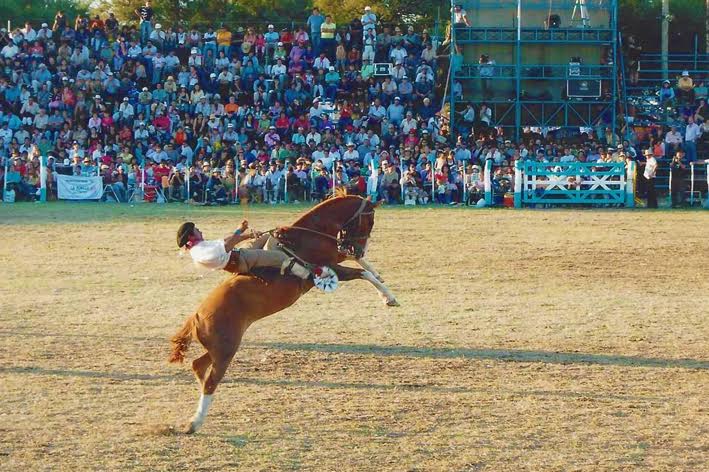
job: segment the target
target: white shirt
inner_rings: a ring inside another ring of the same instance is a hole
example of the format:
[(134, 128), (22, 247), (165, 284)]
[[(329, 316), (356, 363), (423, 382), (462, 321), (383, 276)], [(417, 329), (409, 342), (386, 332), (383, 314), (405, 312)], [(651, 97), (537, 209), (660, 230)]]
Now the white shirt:
[(651, 156), (647, 158), (644, 174), (645, 179), (654, 179), (656, 175), (656, 172), (658, 164), (655, 158)]
[(694, 142), (701, 136), (702, 132), (699, 126), (695, 123), (691, 123), (686, 126), (685, 135), (685, 142)]
[(190, 249), (190, 254), (195, 264), (205, 268), (215, 270), (222, 269), (228, 264), (230, 255), (226, 252), (224, 240), (215, 240), (211, 241), (201, 241)]
[(673, 132), (671, 131), (667, 133), (665, 138), (665, 142), (671, 144), (681, 144), (682, 142), (682, 138), (680, 133), (678, 132)]

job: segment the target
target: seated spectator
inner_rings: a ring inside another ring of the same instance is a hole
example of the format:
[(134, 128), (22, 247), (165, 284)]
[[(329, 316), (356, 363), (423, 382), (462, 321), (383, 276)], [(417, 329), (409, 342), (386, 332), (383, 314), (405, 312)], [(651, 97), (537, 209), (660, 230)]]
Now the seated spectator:
[(694, 84), (689, 72), (685, 70), (677, 80), (677, 93), (680, 103), (689, 104), (693, 104), (695, 99), (694, 90)]

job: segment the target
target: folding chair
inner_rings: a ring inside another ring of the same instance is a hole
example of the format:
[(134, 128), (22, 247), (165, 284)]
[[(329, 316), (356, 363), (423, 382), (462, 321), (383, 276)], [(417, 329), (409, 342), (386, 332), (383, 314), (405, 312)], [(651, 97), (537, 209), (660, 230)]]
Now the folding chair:
[(134, 184), (129, 184), (127, 191), (127, 203), (139, 202), (143, 202), (143, 197), (140, 185)]
[(107, 195), (107, 191), (110, 191), (115, 201), (115, 202), (119, 203), (120, 201), (115, 191), (111, 185), (110, 184), (106, 184), (103, 189), (102, 194), (101, 200), (102, 202)]
[[(21, 174), (18, 172), (7, 172), (5, 176), (5, 193), (3, 196), (3, 202), (11, 202), (8, 197), (8, 193), (10, 190), (10, 185), (15, 184), (19, 185), (21, 181)], [(17, 193), (15, 190), (15, 199)], [(11, 201), (14, 202), (14, 200)]]

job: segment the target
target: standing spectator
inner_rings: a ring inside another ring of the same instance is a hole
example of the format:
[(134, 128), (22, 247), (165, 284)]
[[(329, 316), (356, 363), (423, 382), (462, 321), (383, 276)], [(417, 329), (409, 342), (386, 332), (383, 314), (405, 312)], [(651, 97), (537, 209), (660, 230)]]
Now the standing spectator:
[(670, 185), (671, 187), (671, 204), (672, 208), (676, 208), (682, 205), (684, 192), (684, 182), (686, 171), (686, 167), (683, 158), (683, 150), (678, 150), (670, 163), (671, 179)]
[(697, 150), (696, 143), (702, 134), (702, 129), (694, 122), (694, 117), (690, 116), (687, 121), (687, 125), (685, 131), (684, 150), (686, 154), (686, 157), (689, 162), (694, 162), (697, 158)]
[(645, 169), (643, 174), (646, 181), (647, 201), (647, 208), (658, 208), (657, 196), (656, 194), (655, 181), (658, 164), (651, 150), (645, 150), (646, 162)]
[(152, 9), (150, 0), (146, 0), (145, 5), (135, 10), (135, 14), (139, 17), (140, 21), (140, 40), (142, 45), (145, 45), (149, 38), (152, 31), (152, 20), (154, 13), (153, 9)]
[(226, 27), (224, 23), (221, 23), (220, 27), (217, 31), (217, 37), (216, 35), (218, 50), (219, 53), (223, 52), (228, 59), (230, 56), (230, 49), (232, 41), (232, 34)]
[(495, 66), (496, 62), (490, 58), (490, 56), (486, 54), (481, 54), (479, 61), (479, 72), (481, 84), (482, 94), (485, 99), (491, 99), (491, 90), (490, 86), (492, 78), (495, 72)]
[(268, 29), (264, 36), (265, 44), (265, 52), (267, 63), (270, 63), (273, 55), (275, 51), (280, 38), (279, 34), (274, 28), (274, 24), (269, 24)]
[(469, 20), (467, 16), (467, 12), (463, 9), (461, 4), (457, 4), (454, 8), (454, 27), (470, 27), (471, 25)]
[(52, 29), (57, 35), (61, 36), (67, 26), (67, 19), (62, 10), (58, 10), (55, 16), (54, 23)]
[(325, 20), (325, 19), (320, 12), (319, 8), (314, 7), (311, 14), (307, 20), (307, 24), (310, 29), (310, 38), (313, 49), (317, 54), (320, 49), (321, 31), (321, 27)]
[(627, 48), (626, 55), (628, 59), (627, 62), (627, 66), (629, 74), (629, 83), (634, 86), (638, 84), (640, 67), (640, 57), (642, 53), (642, 46), (638, 44), (634, 35), (629, 35), (627, 42)]
[(321, 35), (321, 51), (325, 51), (327, 55), (331, 57), (334, 56), (335, 43), (336, 25), (333, 21), (331, 16), (327, 15), (324, 22), (321, 25), (320, 31)]
[(376, 27), (377, 19), (376, 14), (372, 12), (371, 6), (365, 6), (363, 16), (362, 14), (361, 21), (363, 29), (363, 34), (366, 36), (369, 31), (373, 31), (376, 37)]

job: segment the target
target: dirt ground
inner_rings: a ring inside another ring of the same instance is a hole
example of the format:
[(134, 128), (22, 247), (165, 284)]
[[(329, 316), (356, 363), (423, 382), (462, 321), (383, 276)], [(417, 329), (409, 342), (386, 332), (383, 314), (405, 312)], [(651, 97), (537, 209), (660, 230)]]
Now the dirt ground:
[[(170, 337), (223, 275), (197, 272), (176, 250), (174, 232), (183, 219), (195, 220), (209, 238), (228, 234), (245, 214), (256, 228), (265, 229), (290, 222), (302, 208), (198, 208), (54, 203), (45, 205), (0, 205), (0, 398), (0, 470), (311, 470), (334, 471), (706, 470), (709, 462), (709, 270), (709, 212), (475, 210), (463, 209), (379, 209), (369, 256), (403, 306), (387, 309), (365, 281), (351, 282), (330, 295), (311, 291), (292, 308), (253, 325), (218, 391), (204, 428), (193, 437), (171, 433), (166, 426), (183, 426), (194, 412), (199, 391), (188, 367), (167, 364)], [(190, 359), (201, 352), (193, 344)]]

